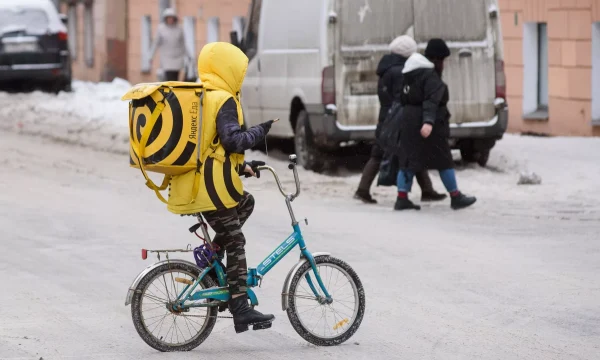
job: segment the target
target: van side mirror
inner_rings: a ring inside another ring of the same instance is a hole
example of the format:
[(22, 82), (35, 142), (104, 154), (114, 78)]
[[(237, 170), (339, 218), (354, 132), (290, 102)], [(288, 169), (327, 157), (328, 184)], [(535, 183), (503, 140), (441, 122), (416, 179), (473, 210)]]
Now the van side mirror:
[(61, 21), (64, 25), (68, 25), (68, 16), (64, 14), (59, 14), (59, 17)]

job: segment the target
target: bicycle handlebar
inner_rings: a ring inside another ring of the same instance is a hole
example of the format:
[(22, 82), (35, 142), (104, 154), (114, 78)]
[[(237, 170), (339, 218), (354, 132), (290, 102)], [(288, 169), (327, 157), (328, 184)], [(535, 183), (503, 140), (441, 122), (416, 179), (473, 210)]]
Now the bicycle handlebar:
[(288, 157), (290, 162), (288, 166), (289, 169), (293, 170), (296, 188), (296, 192), (293, 194), (287, 194), (284, 189), (278, 176), (276, 172), (272, 167), (268, 166), (259, 166), (256, 168), (260, 171), (265, 170), (270, 171), (273, 175), (275, 179), (279, 189), (281, 193), (284, 197), (290, 197), (291, 202), (292, 201), (299, 196), (300, 192), (300, 182), (297, 169), (297, 156), (293, 154)]

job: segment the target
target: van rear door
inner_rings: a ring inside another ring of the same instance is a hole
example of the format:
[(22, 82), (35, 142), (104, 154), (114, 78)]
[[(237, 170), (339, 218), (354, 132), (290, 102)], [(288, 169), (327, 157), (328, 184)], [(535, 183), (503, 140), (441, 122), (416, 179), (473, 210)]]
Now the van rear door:
[(496, 95), (495, 75), (496, 71), (496, 59), (494, 37), (488, 12), (488, 8), (492, 5), (491, 0), (414, 0), (414, 35), (422, 50), (425, 46), (427, 41), (432, 38), (442, 38), (447, 42), (452, 54), (446, 61), (443, 79), (449, 85), (450, 98), (449, 109), (452, 115), (451, 123), (464, 123), (486, 121), (491, 120), (495, 114), (494, 102)]
[(376, 73), (377, 66), (382, 56), (389, 52), (388, 45), (395, 37), (407, 32), (413, 23), (413, 0), (336, 0), (336, 11), (338, 15), (335, 50), (336, 98), (338, 127), (349, 129), (374, 129), (378, 119), (379, 105), (377, 94), (377, 83), (378, 79)]

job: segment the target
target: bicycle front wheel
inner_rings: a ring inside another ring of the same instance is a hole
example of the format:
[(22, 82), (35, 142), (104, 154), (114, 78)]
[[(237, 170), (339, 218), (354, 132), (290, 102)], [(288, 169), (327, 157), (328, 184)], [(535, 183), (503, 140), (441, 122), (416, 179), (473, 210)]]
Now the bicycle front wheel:
[[(340, 344), (348, 340), (358, 329), (363, 319), (365, 308), (365, 293), (361, 282), (355, 271), (348, 264), (341, 260), (330, 256), (316, 256), (315, 260), (318, 271), (325, 286), (333, 301), (327, 301), (319, 285), (309, 262), (304, 263), (293, 277), (289, 291), (289, 306), (287, 310), (288, 317), (293, 327), (299, 335), (312, 344), (320, 346), (331, 346)], [(311, 284), (317, 292), (317, 297), (311, 287)]]

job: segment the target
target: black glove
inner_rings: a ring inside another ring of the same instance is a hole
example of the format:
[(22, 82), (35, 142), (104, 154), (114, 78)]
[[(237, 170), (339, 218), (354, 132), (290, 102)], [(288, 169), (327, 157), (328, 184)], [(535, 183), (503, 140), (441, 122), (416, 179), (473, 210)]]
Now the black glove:
[(270, 131), (271, 127), (274, 122), (274, 120), (270, 120), (263, 123), (259, 124), (263, 129), (265, 133), (265, 135)]
[[(249, 165), (253, 171), (256, 175), (257, 178), (260, 178), (260, 172), (258, 169), (259, 166), (263, 166), (267, 164), (263, 161), (259, 161), (253, 160), (253, 161), (244, 163), (244, 170), (246, 165)], [(246, 172), (244, 172), (245, 177), (247, 178), (252, 176), (252, 175)]]

